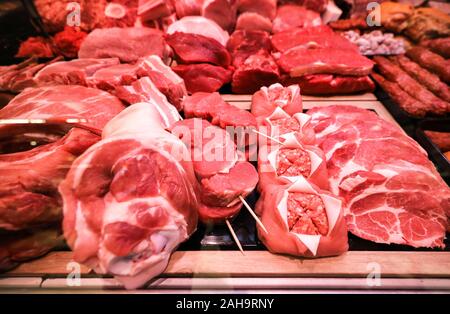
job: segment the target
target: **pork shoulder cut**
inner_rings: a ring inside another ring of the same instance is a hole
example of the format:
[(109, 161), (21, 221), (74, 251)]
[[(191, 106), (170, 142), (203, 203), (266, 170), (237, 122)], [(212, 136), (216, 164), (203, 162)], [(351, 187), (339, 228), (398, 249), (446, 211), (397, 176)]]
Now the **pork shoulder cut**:
[(102, 135), (102, 140), (93, 146), (77, 159), (59, 189), (64, 201), (64, 219), (63, 226), (65, 238), (73, 251), (75, 261), (85, 264), (99, 273), (113, 275), (129, 289), (140, 287), (165, 269), (172, 251), (192, 234), (197, 225), (197, 200), (194, 188), (195, 177), (189, 152), (182, 142), (164, 129), (164, 123), (156, 107), (144, 102), (129, 107), (106, 125)]

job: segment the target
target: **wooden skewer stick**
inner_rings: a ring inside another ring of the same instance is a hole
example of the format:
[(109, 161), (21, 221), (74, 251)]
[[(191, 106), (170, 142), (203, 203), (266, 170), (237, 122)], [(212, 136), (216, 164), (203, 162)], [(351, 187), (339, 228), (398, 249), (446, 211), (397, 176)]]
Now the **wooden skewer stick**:
[(252, 129), (253, 131), (254, 132), (263, 136), (264, 137), (268, 138), (282, 145), (284, 145), (284, 143), (272, 137), (265, 134), (254, 129)]
[(259, 218), (255, 213), (253, 210), (242, 196), (240, 194), (239, 198), (241, 201), (258, 224), (264, 231), (267, 235), (269, 233)]
[(228, 219), (225, 220), (225, 221), (229, 229), (231, 234), (237, 245), (242, 254), (245, 255), (244, 251), (241, 244)]

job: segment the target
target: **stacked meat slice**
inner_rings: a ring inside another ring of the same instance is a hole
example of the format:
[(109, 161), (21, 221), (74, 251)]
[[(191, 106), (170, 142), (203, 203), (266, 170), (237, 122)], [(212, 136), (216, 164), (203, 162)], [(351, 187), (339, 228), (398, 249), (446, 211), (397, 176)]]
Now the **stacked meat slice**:
[(228, 39), (228, 33), (224, 31), (213, 21), (203, 17), (185, 17), (170, 25), (167, 33), (166, 40), (173, 50), (175, 54), (178, 65), (173, 67), (173, 70), (182, 77), (185, 81), (187, 89), (190, 93), (201, 92), (215, 92), (224, 84), (230, 81), (232, 72), (229, 67), (231, 64), (231, 58), (225, 47), (226, 42)]
[(265, 142), (260, 139), (259, 146), (258, 170), (261, 179), (259, 185), (261, 196), (256, 205), (256, 210), (267, 230), (268, 234), (258, 227), (259, 237), (269, 250), (273, 252), (312, 257), (336, 255), (343, 253), (348, 249), (347, 236), (347, 231), (343, 215), (342, 201), (328, 192), (328, 177), (324, 153), (315, 146), (315, 135), (309, 124), (309, 116), (302, 113), (301, 97), (298, 86), (282, 87), (278, 83), (267, 88), (263, 88), (255, 94), (252, 100), (252, 111), (257, 115), (259, 131), (269, 139)]
[(286, 84), (298, 83), (305, 92), (313, 94), (345, 94), (369, 91), (374, 90), (374, 84), (367, 76), (372, 70), (373, 62), (360, 54), (357, 47), (345, 38), (334, 32), (327, 26), (322, 25), (312, 27), (296, 28), (280, 32), (272, 36), (272, 45), (277, 52), (274, 54), (277, 63), (284, 75)]
[(195, 190), (196, 180), (189, 152), (182, 141), (165, 130), (164, 122), (155, 103), (139, 103), (129, 107), (107, 124), (102, 135), (102, 140), (89, 149), (77, 159), (59, 189), (64, 201), (64, 234), (68, 243), (74, 252), (74, 259), (91, 267), (99, 273), (111, 274), (124, 283), (126, 288), (135, 288), (143, 285), (149, 280), (163, 271), (167, 265), (170, 255), (180, 243), (188, 238), (196, 228), (197, 218), (197, 200)]
[(380, 243), (391, 243), (404, 244), (416, 247), (444, 247), (444, 240), (447, 223), (447, 218), (450, 213), (450, 190), (418, 144), (404, 134), (400, 128), (379, 118), (375, 113), (350, 106), (331, 106), (322, 108), (314, 108), (309, 111), (319, 144), (326, 156), (331, 188), (332, 192), (344, 198), (347, 224), (351, 232), (359, 237)]
[[(9, 104), (0, 111), (0, 175), (2, 179), (0, 186), (0, 229), (17, 232), (17, 239), (21, 245), (4, 238), (2, 233), (0, 241), (0, 248), (2, 259), (7, 259), (12, 262), (44, 253), (56, 245), (55, 230), (59, 230), (60, 222), (62, 218), (62, 202), (57, 190), (59, 184), (64, 178), (75, 158), (81, 154), (90, 146), (99, 140), (98, 132), (107, 122), (124, 108), (119, 99), (105, 92), (80, 86), (54, 86), (26, 90), (13, 99)], [(28, 255), (16, 250), (18, 246), (29, 251)]]

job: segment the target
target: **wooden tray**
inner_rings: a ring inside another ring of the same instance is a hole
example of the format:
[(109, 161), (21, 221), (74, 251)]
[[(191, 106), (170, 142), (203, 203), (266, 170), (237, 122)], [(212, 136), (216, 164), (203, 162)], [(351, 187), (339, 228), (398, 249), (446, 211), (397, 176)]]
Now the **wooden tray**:
[[(336, 257), (313, 259), (297, 258), (273, 254), (266, 251), (246, 251), (244, 255), (237, 251), (220, 251), (204, 250), (202, 251), (176, 251), (172, 256), (166, 271), (138, 293), (179, 293), (183, 292), (210, 293), (214, 291), (229, 292), (298, 292), (371, 292), (375, 291), (394, 292), (450, 292), (450, 252), (436, 251), (429, 252), (371, 251), (351, 251)], [(7, 274), (0, 276), (0, 293), (21, 292), (31, 292), (44, 293), (49, 291), (67, 293), (87, 292), (102, 293), (114, 293), (125, 292), (117, 281), (110, 277), (97, 275), (85, 266), (80, 265), (81, 286), (69, 286), (66, 278), (70, 272), (72, 259), (72, 252), (52, 252), (44, 257), (21, 265)], [(378, 115), (391, 122), (396, 123), (394, 119), (372, 93), (356, 96), (320, 97), (303, 97), (305, 109), (333, 104), (348, 104), (375, 111)], [(224, 95), (225, 99), (234, 105), (249, 110), (251, 95)]]

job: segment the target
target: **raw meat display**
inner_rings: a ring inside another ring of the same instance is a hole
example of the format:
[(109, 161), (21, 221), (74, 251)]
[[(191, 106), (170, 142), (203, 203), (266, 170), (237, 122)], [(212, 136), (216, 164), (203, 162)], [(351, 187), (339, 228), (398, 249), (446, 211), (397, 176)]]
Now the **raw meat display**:
[(269, 185), (263, 193), (256, 205), (256, 211), (260, 216), (262, 222), (268, 230), (268, 235), (258, 228), (259, 238), (271, 252), (288, 254), (296, 256), (318, 257), (323, 256), (330, 256), (342, 254), (348, 250), (347, 231), (342, 208), (342, 201), (328, 192), (319, 189), (300, 176), (294, 183), (287, 185)]
[(328, 95), (351, 94), (367, 92), (373, 92), (376, 86), (369, 76), (344, 76), (329, 74), (313, 74), (294, 78), (286, 77), (283, 81), (283, 85), (288, 86), (292, 84), (299, 84), (303, 95)]
[(243, 205), (239, 199), (239, 196), (245, 197), (252, 192), (258, 182), (258, 175), (254, 167), (249, 163), (241, 159), (231, 136), (224, 130), (211, 124), (205, 120), (193, 118), (181, 121), (176, 123), (172, 129), (172, 133), (181, 139), (190, 150), (193, 162), (195, 173), (199, 183), (199, 191), (201, 204), (199, 207), (199, 217), (202, 222), (207, 223), (222, 223), (227, 219), (233, 218), (239, 211)]
[(299, 27), (309, 27), (321, 25), (322, 21), (320, 16), (317, 12), (310, 10), (306, 9), (305, 7), (293, 4), (286, 4), (278, 7), (276, 16), (273, 22), (273, 33), (277, 33)]
[(447, 38), (439, 38), (427, 40), (420, 42), (420, 45), (426, 47), (435, 53), (436, 53), (447, 59), (450, 58), (450, 37), (445, 37)]
[(280, 75), (277, 64), (271, 55), (266, 52), (262, 51), (248, 57), (235, 71), (232, 78), (232, 92), (239, 94), (250, 94), (255, 92), (262, 86), (270, 85), (279, 81)]
[(207, 92), (211, 93), (216, 91), (220, 89), (223, 85), (231, 81), (232, 71), (219, 66), (217, 66), (205, 63), (200, 64), (178, 65), (172, 68), (180, 77), (182, 77), (186, 85), (187, 91), (190, 93), (203, 92)]
[(89, 34), (82, 43), (78, 54), (79, 58), (112, 58), (117, 57), (123, 62), (136, 62), (139, 58), (151, 55), (157, 55), (163, 60), (167, 59), (169, 52), (167, 46), (164, 41), (163, 34), (161, 31), (155, 29), (141, 27), (143, 28), (114, 28), (96, 29)]
[(229, 38), (229, 34), (218, 25), (218, 24), (211, 20), (201, 16), (186, 16), (175, 22), (170, 25), (167, 30), (167, 34), (171, 35), (177, 32), (192, 34), (200, 35), (214, 39), (220, 43), (224, 46), (226, 45)]
[(272, 21), (268, 18), (257, 13), (251, 12), (244, 12), (238, 16), (236, 24), (236, 30), (255, 31), (259, 31), (272, 32)]
[(402, 55), (391, 59), (395, 62), (408, 74), (414, 78), (437, 96), (446, 102), (450, 102), (450, 90), (447, 84), (443, 83), (438, 76), (421, 67), (416, 63), (412, 61), (406, 56)]
[(225, 30), (233, 30), (236, 22), (238, 0), (204, 0), (202, 6), (201, 15), (215, 22)]
[(427, 49), (422, 47), (417, 46), (407, 51), (407, 56), (417, 63), (423, 67), (436, 74), (440, 77), (440, 79), (448, 84), (450, 83), (450, 61), (443, 58), (439, 55), (434, 53)]
[(210, 63), (228, 68), (231, 62), (231, 58), (228, 52), (224, 46), (214, 39), (201, 35), (186, 33), (176, 32), (166, 36), (166, 41), (174, 51), (178, 59), (184, 63)]
[(327, 158), (327, 163), (330, 180), (331, 191), (344, 199), (345, 214), (349, 231), (358, 236), (379, 243), (389, 243), (404, 244), (416, 247), (444, 247), (443, 241), (447, 224), (447, 218), (450, 208), (450, 190), (418, 144), (404, 134), (401, 129), (379, 118), (375, 113), (350, 106), (342, 106), (317, 107), (308, 111), (312, 118), (311, 122), (315, 129), (319, 147), (322, 148)]
[(192, 184), (196, 181), (188, 150), (180, 140), (165, 130), (163, 122), (156, 108), (146, 103), (140, 103), (129, 107), (107, 124), (102, 135), (102, 140), (88, 150), (75, 161), (66, 178), (59, 187), (64, 203), (64, 218), (63, 227), (65, 237), (74, 254), (74, 260), (94, 269), (97, 273), (113, 275), (129, 289), (141, 287), (153, 277), (160, 274), (166, 267), (170, 256), (177, 246), (191, 235), (196, 228), (197, 216), (197, 198)]
[(366, 18), (365, 18), (359, 17), (361, 18), (342, 19), (335, 21), (331, 22), (328, 24), (333, 30), (338, 31), (359, 30), (366, 30), (370, 28), (371, 27), (367, 25)]
[(437, 114), (445, 114), (449, 109), (449, 103), (440, 99), (407, 74), (398, 66), (383, 57), (377, 56), (373, 59), (377, 64), (377, 70), (387, 79), (394, 82), (396, 81), (401, 88), (413, 97), (423, 102), (423, 106), (427, 112), (431, 112)]
[(238, 0), (238, 9), (240, 13), (247, 12), (251, 12), (256, 13), (269, 19), (269, 20), (273, 20), (276, 16), (277, 2), (276, 0)]

